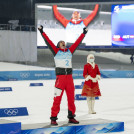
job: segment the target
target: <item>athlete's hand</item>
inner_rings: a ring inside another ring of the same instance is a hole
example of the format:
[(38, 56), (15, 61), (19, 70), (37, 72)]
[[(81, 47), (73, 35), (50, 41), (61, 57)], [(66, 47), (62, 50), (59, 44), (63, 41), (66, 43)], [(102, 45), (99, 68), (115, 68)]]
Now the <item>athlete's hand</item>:
[(39, 28), (38, 26), (38, 30), (42, 33), (43, 33), (43, 26), (41, 24)]
[(83, 34), (85, 34), (89, 31), (88, 30), (85, 26), (83, 29)]

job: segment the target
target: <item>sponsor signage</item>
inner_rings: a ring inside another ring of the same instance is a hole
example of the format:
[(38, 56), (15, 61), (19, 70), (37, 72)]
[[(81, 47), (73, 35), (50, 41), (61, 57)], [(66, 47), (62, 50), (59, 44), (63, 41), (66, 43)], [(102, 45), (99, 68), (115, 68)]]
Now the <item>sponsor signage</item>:
[(75, 85), (75, 89), (82, 89), (83, 87), (83, 85)]
[(0, 81), (13, 81), (17, 80), (15, 81), (20, 80), (41, 80), (54, 79), (56, 78), (55, 71), (53, 70), (42, 70), (40, 71), (1, 71), (0, 74)]
[(30, 86), (43, 86), (43, 83), (30, 83)]
[(82, 89), (84, 84), (84, 82), (82, 82), (81, 85), (75, 85), (75, 89)]
[(12, 88), (10, 87), (0, 87), (0, 92), (8, 91), (12, 91)]
[(4, 108), (0, 109), (0, 117), (5, 117), (18, 116), (24, 116), (28, 115), (28, 112), (26, 107), (19, 107), (15, 108)]
[(86, 97), (85, 96), (81, 96), (81, 94), (76, 94), (75, 96), (75, 100), (86, 100)]
[[(81, 96), (81, 94), (76, 94), (75, 96), (75, 100), (86, 100), (86, 97), (85, 96)], [(99, 98), (100, 97), (95, 97), (95, 100), (98, 100)]]
[[(39, 71), (1, 71), (0, 74), (0, 81), (9, 81), (26, 80), (43, 80), (56, 79), (55, 70), (41, 70)], [(116, 70), (110, 71), (102, 70), (100, 71), (101, 73), (101, 77), (104, 78), (134, 78), (134, 71), (120, 71)], [(73, 73), (73, 78), (76, 79), (84, 79), (83, 76), (83, 70), (74, 70)]]

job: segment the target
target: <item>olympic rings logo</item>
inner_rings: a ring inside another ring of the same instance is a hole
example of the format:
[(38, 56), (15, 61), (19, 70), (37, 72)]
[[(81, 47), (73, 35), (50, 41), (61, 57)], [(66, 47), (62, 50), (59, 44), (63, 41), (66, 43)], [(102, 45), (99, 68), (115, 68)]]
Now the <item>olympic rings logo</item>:
[(20, 73), (20, 77), (24, 78), (28, 78), (30, 75), (30, 73)]
[(127, 72), (127, 77), (132, 78), (134, 75), (133, 73), (129, 72), (128, 74)]
[(6, 109), (5, 108), (4, 113), (11, 116), (12, 115), (17, 115), (18, 113), (18, 109)]

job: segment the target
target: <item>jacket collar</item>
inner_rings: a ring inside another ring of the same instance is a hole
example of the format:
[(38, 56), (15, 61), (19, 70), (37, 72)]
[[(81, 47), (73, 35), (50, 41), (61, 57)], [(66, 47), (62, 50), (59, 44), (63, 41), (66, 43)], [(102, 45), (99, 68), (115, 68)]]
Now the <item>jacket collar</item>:
[(82, 19), (77, 20), (71, 19), (71, 23), (76, 24), (78, 24), (82, 22)]
[(92, 63), (90, 62), (87, 63), (90, 64), (93, 68), (94, 70), (95, 66), (95, 62)]
[(65, 52), (69, 49), (68, 48), (62, 49), (60, 48), (58, 49), (64, 52)]

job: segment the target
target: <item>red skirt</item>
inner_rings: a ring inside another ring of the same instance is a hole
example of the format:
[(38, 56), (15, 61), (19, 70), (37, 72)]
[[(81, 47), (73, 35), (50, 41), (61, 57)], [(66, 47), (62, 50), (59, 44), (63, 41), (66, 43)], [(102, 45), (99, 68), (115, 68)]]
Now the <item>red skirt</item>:
[(96, 83), (91, 82), (89, 83), (86, 81), (84, 84), (81, 95), (83, 96), (92, 97), (96, 97), (101, 96), (100, 90), (99, 87), (98, 82)]

